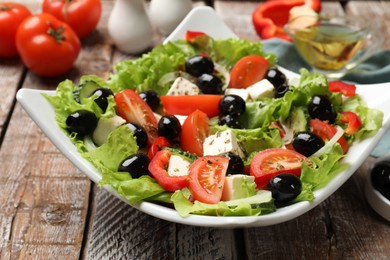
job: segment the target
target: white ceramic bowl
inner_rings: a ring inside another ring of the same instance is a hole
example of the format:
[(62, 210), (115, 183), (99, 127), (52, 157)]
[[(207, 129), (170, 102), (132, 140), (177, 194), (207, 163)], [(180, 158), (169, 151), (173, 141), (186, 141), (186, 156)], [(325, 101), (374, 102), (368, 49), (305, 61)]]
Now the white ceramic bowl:
[[(385, 219), (390, 222), (390, 200), (388, 199), (384, 196), (377, 190), (373, 187), (371, 179), (371, 168), (369, 172), (366, 177), (365, 188), (365, 192), (366, 198), (371, 207), (380, 215)], [(377, 162), (383, 159), (384, 158), (379, 158), (379, 159), (375, 161), (373, 165)], [(390, 159), (389, 155), (387, 159)]]
[[(312, 202), (305, 201), (281, 208), (271, 214), (258, 216), (238, 217), (221, 217), (192, 215), (186, 218), (180, 217), (175, 210), (159, 205), (148, 202), (143, 202), (133, 207), (152, 216), (176, 223), (199, 226), (220, 227), (230, 228), (239, 227), (264, 226), (278, 224), (295, 218), (305, 213), (318, 205), (336, 191), (357, 169), (369, 155), (390, 126), (390, 90), (390, 83), (370, 85), (357, 85), (357, 92), (367, 103), (369, 107), (379, 109), (384, 112), (383, 126), (375, 136), (356, 143), (351, 146), (346, 156), (343, 160), (350, 165), (348, 169), (336, 176), (323, 188), (314, 192), (315, 198)], [(58, 126), (54, 118), (54, 110), (41, 93), (55, 95), (55, 91), (44, 91), (28, 89), (21, 89), (17, 94), (17, 99), (30, 116), (54, 144), (70, 161), (93, 181), (98, 184), (102, 176), (93, 165), (82, 157), (68, 138)], [(202, 31), (215, 38), (222, 39), (237, 37), (223, 22), (211, 7), (199, 7), (193, 9), (183, 21), (166, 40), (169, 41), (183, 38), (187, 30)], [(284, 69), (280, 68), (289, 78), (298, 76)], [(111, 187), (103, 187), (114, 195), (123, 200)]]

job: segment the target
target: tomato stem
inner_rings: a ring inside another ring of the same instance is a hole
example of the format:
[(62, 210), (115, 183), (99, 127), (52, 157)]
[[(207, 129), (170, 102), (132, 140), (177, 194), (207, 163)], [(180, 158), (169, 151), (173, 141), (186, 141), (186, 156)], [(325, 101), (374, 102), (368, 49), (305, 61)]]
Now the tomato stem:
[(6, 11), (11, 10), (11, 7), (3, 5), (0, 5), (0, 11)]
[(49, 28), (47, 32), (50, 36), (51, 36), (59, 43), (60, 43), (65, 40), (65, 36), (62, 33), (64, 32), (65, 28), (64, 26), (61, 26), (56, 30), (52, 27)]

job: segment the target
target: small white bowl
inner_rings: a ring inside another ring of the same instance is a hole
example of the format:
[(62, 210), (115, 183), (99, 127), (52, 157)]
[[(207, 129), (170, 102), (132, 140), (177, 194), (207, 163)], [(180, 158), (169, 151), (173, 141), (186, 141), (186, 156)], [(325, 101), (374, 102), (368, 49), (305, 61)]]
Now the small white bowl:
[(365, 192), (366, 198), (371, 207), (380, 215), (388, 221), (390, 221), (390, 200), (389, 200), (373, 187), (371, 179), (371, 171), (367, 176), (365, 187)]

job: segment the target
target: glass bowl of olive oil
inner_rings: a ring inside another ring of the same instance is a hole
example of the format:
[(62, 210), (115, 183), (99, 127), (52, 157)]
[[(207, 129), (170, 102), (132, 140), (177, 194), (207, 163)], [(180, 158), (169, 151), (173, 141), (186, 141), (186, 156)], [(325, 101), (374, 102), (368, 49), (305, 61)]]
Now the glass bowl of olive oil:
[(365, 21), (360, 18), (343, 16), (344, 17), (332, 17), (308, 16), (297, 16), (286, 24), (285, 29), (291, 38), (297, 50), (306, 62), (312, 66), (313, 70), (326, 75), (328, 78), (335, 79), (342, 77), (346, 72), (354, 67), (378, 50), (379, 45), (378, 38), (374, 32), (369, 22)]

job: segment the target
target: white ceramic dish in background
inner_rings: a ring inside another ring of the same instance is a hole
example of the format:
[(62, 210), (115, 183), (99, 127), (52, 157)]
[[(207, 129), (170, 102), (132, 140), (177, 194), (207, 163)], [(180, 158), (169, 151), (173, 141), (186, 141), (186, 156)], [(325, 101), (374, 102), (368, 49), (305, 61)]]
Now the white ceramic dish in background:
[(365, 192), (366, 198), (371, 207), (380, 215), (385, 219), (390, 222), (390, 200), (383, 196), (379, 191), (374, 188), (371, 179), (371, 172), (375, 163), (381, 162), (382, 161), (386, 161), (390, 160), (390, 154), (387, 155), (379, 158), (374, 162), (372, 168), (371, 166), (369, 172), (366, 176), (365, 188)]
[[(327, 186), (319, 190), (315, 191), (315, 199), (311, 202), (301, 202), (279, 209), (275, 212), (267, 215), (243, 217), (226, 217), (204, 216), (192, 215), (185, 218), (180, 217), (175, 210), (155, 204), (147, 202), (143, 202), (135, 206), (139, 210), (152, 216), (176, 223), (199, 226), (220, 227), (229, 228), (259, 226), (266, 226), (281, 223), (295, 218), (307, 212), (322, 202), (337, 190), (356, 170), (370, 153), (390, 126), (390, 83), (367, 85), (357, 85), (357, 91), (366, 101), (369, 107), (379, 109), (384, 112), (384, 117), (383, 126), (375, 136), (369, 139), (354, 144), (350, 149), (344, 161), (350, 164), (349, 168), (332, 179)], [(101, 177), (98, 171), (86, 160), (82, 158), (68, 138), (58, 126), (54, 118), (54, 110), (41, 94), (43, 93), (54, 95), (55, 91), (44, 91), (28, 89), (21, 89), (17, 94), (17, 99), (30, 116), (55, 145), (70, 161), (93, 181), (97, 183), (100, 181)], [(216, 38), (224, 39), (226, 38), (237, 37), (222, 21), (214, 11), (214, 10), (208, 7), (199, 7), (193, 9), (178, 27), (173, 32), (166, 40), (183, 39), (186, 30), (202, 31)], [(103, 187), (113, 194), (121, 198), (111, 187)], [(289, 77), (293, 77), (297, 75), (281, 68)]]

